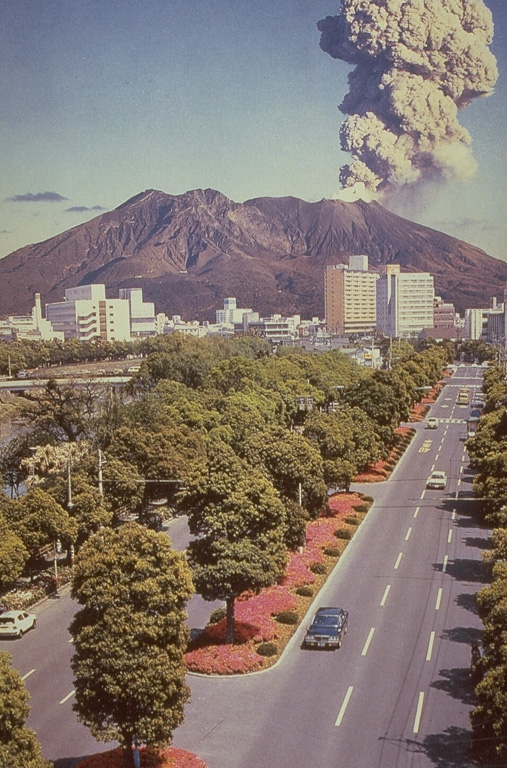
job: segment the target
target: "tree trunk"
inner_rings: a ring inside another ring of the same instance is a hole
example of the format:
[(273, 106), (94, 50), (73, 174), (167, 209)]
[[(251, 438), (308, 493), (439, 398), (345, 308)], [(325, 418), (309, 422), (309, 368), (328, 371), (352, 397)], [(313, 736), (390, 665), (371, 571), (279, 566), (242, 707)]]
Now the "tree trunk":
[(122, 746), (123, 758), (123, 768), (135, 768), (134, 757), (132, 747), (133, 740), (131, 736), (130, 739), (126, 739), (126, 743)]
[(233, 596), (226, 599), (226, 616), (227, 620), (226, 629), (226, 644), (234, 644), (235, 620), (235, 597)]

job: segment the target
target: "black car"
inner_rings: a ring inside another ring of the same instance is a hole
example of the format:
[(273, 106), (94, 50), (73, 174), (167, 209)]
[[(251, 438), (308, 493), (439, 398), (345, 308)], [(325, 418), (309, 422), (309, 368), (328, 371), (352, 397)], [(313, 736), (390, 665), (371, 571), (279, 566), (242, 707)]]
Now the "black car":
[(304, 646), (308, 647), (325, 648), (340, 648), (343, 637), (347, 631), (349, 613), (343, 609), (338, 607), (322, 607), (317, 610), (314, 616), (311, 624), (308, 628), (304, 640)]

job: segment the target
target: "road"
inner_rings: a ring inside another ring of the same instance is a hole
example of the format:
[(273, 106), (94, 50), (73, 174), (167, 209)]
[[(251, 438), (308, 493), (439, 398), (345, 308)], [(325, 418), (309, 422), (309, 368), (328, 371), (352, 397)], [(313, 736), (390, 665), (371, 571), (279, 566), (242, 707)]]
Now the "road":
[[(430, 411), (441, 420), (437, 430), (428, 430), (418, 424), (416, 436), (388, 482), (366, 487), (376, 501), (314, 605), (340, 605), (350, 611), (349, 631), (339, 652), (301, 650), (306, 618), (277, 665), (270, 670), (246, 677), (217, 678), (187, 677), (193, 693), (183, 725), (176, 731), (174, 745), (197, 752), (211, 768), (303, 768), (317, 764), (385, 768), (465, 767), (470, 735), (468, 714), (473, 705), (473, 690), (469, 679), (470, 643), (480, 639), (481, 623), (476, 613), (474, 595), (483, 582), (480, 553), (488, 547), (488, 531), (478, 526), (464, 441), (468, 408), (455, 405), (458, 386), (469, 385), (481, 388), (481, 368), (459, 367)], [(97, 750), (97, 745), (72, 712), (71, 646), (62, 628), (67, 626), (76, 607), (64, 596), (39, 608), (39, 627), (18, 643), (0, 642), (0, 648), (10, 650), (32, 696), (32, 711), (29, 723), (37, 732), (46, 756), (54, 759), (80, 756)], [(426, 479), (433, 468), (445, 470), (450, 478), (445, 492), (425, 490)], [(185, 536), (178, 519), (171, 533), (175, 546)], [(190, 626), (200, 626), (204, 608), (198, 605)], [(57, 760), (58, 768), (75, 765), (75, 761)]]

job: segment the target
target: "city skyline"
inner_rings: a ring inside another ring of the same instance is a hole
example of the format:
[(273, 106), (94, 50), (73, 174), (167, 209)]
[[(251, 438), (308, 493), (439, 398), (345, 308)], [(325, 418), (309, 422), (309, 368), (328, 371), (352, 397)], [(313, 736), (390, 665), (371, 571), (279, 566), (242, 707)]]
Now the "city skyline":
[[(2, 172), (0, 183), (0, 257), (30, 243), (42, 241), (117, 206), (144, 189), (155, 188), (174, 195), (196, 188), (215, 188), (236, 202), (259, 196), (295, 196), (312, 202), (339, 193), (339, 169), (351, 156), (339, 149), (339, 131), (343, 116), (336, 108), (347, 92), (350, 66), (332, 59), (319, 48), (318, 20), (338, 14), (339, 0), (282, 0), (274, 6), (262, 0), (253, 7), (244, 0), (212, 0), (205, 4), (190, 0), (182, 8), (159, 0), (149, 0), (141, 6), (132, 0), (116, 5), (87, 0), (74, 4), (55, 0), (42, 4), (29, 0), (14, 3), (0, 2), (0, 60), (4, 74), (0, 90), (3, 108), (1, 122)], [(503, 211), (507, 195), (506, 150), (502, 137), (507, 115), (506, 66), (507, 10), (501, 0), (485, 0), (495, 19), (495, 35), (491, 48), (497, 59), (500, 75), (494, 94), (460, 111), (460, 121), (471, 134), (478, 168), (474, 179), (462, 183), (409, 188), (388, 204), (395, 212), (483, 248), (490, 255), (507, 260), (504, 244), (507, 232)]]

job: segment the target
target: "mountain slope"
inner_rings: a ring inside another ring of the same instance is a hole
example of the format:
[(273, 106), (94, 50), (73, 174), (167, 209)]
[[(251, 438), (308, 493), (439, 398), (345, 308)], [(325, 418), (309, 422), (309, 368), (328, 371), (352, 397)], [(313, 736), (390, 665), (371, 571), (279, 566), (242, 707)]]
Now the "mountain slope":
[(212, 319), (226, 296), (236, 296), (239, 306), (251, 307), (263, 314), (298, 312), (305, 317), (324, 314), (323, 277), (326, 264), (347, 262), (351, 253), (366, 253), (373, 268), (394, 261), (408, 271), (427, 271), (435, 275), (436, 292), (456, 304), (458, 309), (489, 305), (491, 295), (502, 296), (507, 274), (507, 265), (471, 245), (392, 214), (377, 203), (324, 200), (312, 204), (295, 198), (256, 198), (239, 205), (215, 190), (193, 190), (177, 197), (152, 189), (137, 195), (114, 210), (41, 243), (24, 247), (0, 260), (0, 314), (27, 312), (32, 308), (34, 292), (40, 292), (44, 303), (62, 300), (65, 288), (92, 282), (106, 283), (109, 296), (116, 296), (119, 287), (143, 287), (145, 299), (155, 301), (157, 310), (187, 318)]

